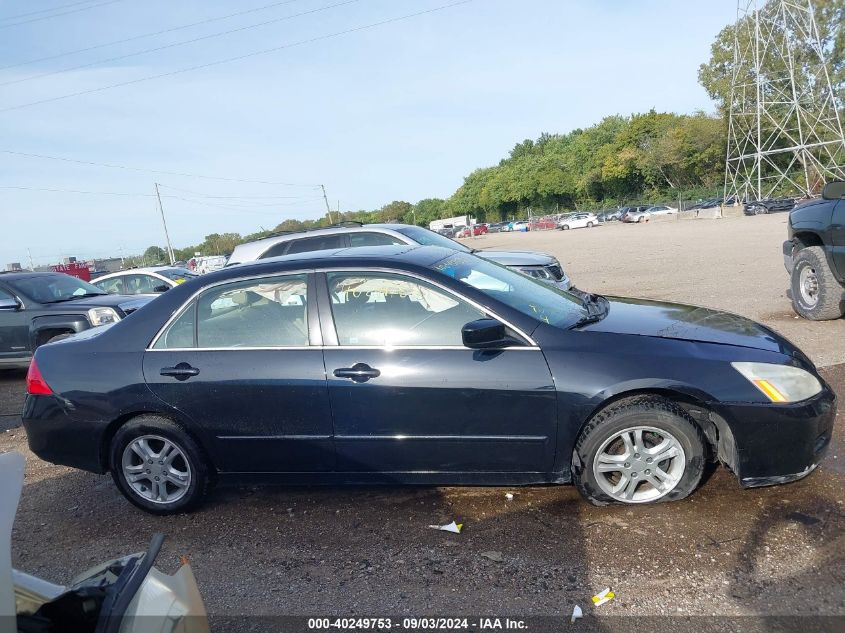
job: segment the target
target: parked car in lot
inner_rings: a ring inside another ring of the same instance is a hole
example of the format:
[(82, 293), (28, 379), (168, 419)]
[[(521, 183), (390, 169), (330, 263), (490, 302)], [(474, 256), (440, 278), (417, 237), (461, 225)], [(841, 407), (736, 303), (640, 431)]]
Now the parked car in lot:
[(91, 282), (100, 289), (110, 294), (133, 295), (145, 295), (154, 296), (199, 275), (185, 268), (169, 267), (165, 266), (130, 269), (102, 276)]
[(0, 274), (0, 368), (27, 367), (36, 348), (54, 339), (94, 327), (116, 322), (150, 301), (148, 297), (109, 295), (96, 286), (62, 273), (11, 272)]
[(561, 219), (558, 224), (558, 228), (562, 230), (566, 230), (578, 228), (590, 228), (599, 224), (598, 217), (592, 213), (577, 213), (575, 214)]
[(625, 221), (635, 223), (648, 222), (653, 217), (659, 215), (664, 215), (677, 214), (679, 209), (664, 205), (658, 205), (656, 206), (652, 206), (640, 211), (629, 212), (625, 217)]
[(599, 213), (598, 212), (597, 216), (600, 222), (607, 222), (616, 221), (620, 221), (623, 213), (623, 209), (610, 209)]
[(455, 235), (456, 238), (465, 238), (469, 237), (478, 236), (488, 233), (488, 225), (481, 223), (461, 228)]
[(510, 223), (510, 230), (514, 232), (526, 232), (530, 231), (530, 223), (527, 221), (520, 220), (516, 221)]
[(236, 246), (227, 266), (244, 263), (285, 254), (290, 254), (337, 248), (388, 245), (435, 245), (463, 252), (473, 252), (479, 255), (566, 290), (570, 288), (571, 281), (556, 258), (545, 253), (522, 251), (476, 250), (421, 227), (401, 224), (372, 224), (348, 223), (340, 226), (314, 230), (284, 233), (253, 242)]
[(650, 205), (641, 205), (635, 206), (624, 207), (620, 210), (622, 211), (620, 219), (624, 222), (633, 222), (630, 218), (631, 215), (643, 212), (649, 208), (650, 208)]
[(845, 223), (845, 182), (830, 182), (824, 188), (822, 197), (800, 204), (789, 213), (788, 224), (788, 240), (783, 243), (784, 262), (790, 277), (791, 296), (794, 311), (801, 316), (813, 320), (825, 320), (841, 318), (845, 312)]
[(48, 461), (96, 472), (110, 471), (119, 489), (136, 506), (158, 514), (187, 511), (202, 501), (210, 481), (268, 483), (385, 483), (514, 485), (573, 482), (592, 503), (643, 503), (681, 499), (695, 490), (709, 459), (728, 465), (744, 488), (800, 480), (817, 466), (830, 443), (836, 396), (801, 350), (767, 327), (735, 315), (692, 306), (561, 291), (466, 251), (405, 245), (312, 252), (233, 267), (183, 283), (147, 305), (144, 315), (39, 348), (29, 371), (23, 418), (31, 451)]
[(794, 208), (796, 203), (795, 198), (779, 198), (775, 199), (766, 199), (746, 202), (744, 206), (744, 215), (757, 215), (783, 211), (788, 211)]
[(505, 227), (509, 226), (509, 222), (500, 222), (488, 224), (488, 232), (493, 233), (501, 232), (505, 231)]

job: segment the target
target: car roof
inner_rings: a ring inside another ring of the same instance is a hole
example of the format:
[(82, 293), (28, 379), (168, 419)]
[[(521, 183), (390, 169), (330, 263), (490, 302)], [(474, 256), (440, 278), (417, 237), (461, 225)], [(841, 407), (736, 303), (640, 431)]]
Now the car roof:
[(458, 252), (444, 247), (415, 245), (385, 245), (383, 246), (353, 247), (315, 251), (272, 257), (244, 263), (223, 269), (224, 271), (241, 270), (247, 267), (259, 267), (269, 264), (306, 262), (308, 266), (329, 266), (334, 267), (350, 261), (366, 261), (377, 267), (379, 262), (390, 264), (398, 260), (423, 266), (428, 266)]
[(5, 280), (9, 281), (19, 279), (24, 279), (36, 277), (53, 276), (62, 275), (69, 276), (63, 273), (52, 271), (37, 272), (35, 271), (26, 271), (14, 272), (0, 271), (0, 280)]

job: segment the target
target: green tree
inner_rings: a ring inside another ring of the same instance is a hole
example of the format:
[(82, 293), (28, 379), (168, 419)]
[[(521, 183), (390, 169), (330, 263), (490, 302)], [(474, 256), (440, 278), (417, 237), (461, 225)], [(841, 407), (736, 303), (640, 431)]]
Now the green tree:
[(169, 259), (164, 249), (158, 246), (150, 246), (143, 252), (143, 259), (147, 262), (152, 264), (155, 263), (164, 263), (170, 260)]

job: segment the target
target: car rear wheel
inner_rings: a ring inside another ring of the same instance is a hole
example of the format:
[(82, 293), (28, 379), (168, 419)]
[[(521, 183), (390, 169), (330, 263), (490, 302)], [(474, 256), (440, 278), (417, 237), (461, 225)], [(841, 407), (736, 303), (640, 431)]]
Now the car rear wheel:
[(568, 224), (565, 224), (561, 226), (562, 231), (563, 230), (569, 230), (569, 228), (570, 228)]
[(593, 227), (593, 223), (591, 222), (587, 222), (586, 226), (587, 228), (591, 228)]
[(594, 505), (606, 505), (611, 503), (636, 504), (679, 500), (690, 494), (699, 483), (705, 466), (707, 445), (701, 430), (683, 409), (670, 401), (656, 396), (641, 396), (620, 401), (603, 410), (593, 417), (581, 432), (573, 454), (572, 472), (574, 481), (580, 493)]
[(187, 511), (197, 506), (206, 494), (210, 480), (207, 461), (198, 445), (180, 426), (166, 418), (153, 415), (144, 415), (133, 419), (118, 429), (111, 443), (110, 466), (112, 476), (119, 489), (130, 502), (142, 509), (155, 514), (170, 514)]
[(843, 289), (837, 281), (829, 267), (823, 248), (819, 246), (804, 247), (798, 251), (791, 276), (791, 286), (793, 307), (796, 313), (805, 318), (812, 320), (830, 320), (842, 317), (844, 312)]

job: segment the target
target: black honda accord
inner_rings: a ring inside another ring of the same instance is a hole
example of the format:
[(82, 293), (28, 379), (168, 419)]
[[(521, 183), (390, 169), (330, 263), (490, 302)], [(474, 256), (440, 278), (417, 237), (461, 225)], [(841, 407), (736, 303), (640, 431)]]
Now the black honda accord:
[(229, 268), (183, 283), (115, 325), (94, 329), (38, 348), (30, 369), (23, 417), (31, 449), (45, 460), (96, 472), (110, 472), (123, 495), (142, 509), (161, 514), (187, 510), (201, 501), (211, 481), (266, 483), (397, 483), (475, 485), (573, 483), (594, 504), (655, 502), (681, 499), (694, 491), (708, 463), (720, 462), (732, 470), (744, 487), (783, 483), (803, 477), (816, 467), (830, 443), (836, 398), (803, 352), (765, 326), (735, 315), (692, 306), (566, 292), (474, 255), (433, 247), (385, 246), (309, 253)]

